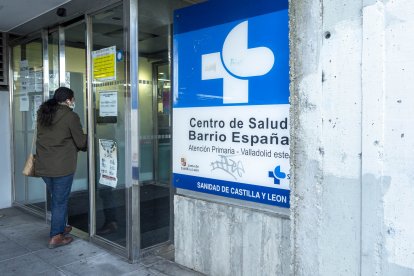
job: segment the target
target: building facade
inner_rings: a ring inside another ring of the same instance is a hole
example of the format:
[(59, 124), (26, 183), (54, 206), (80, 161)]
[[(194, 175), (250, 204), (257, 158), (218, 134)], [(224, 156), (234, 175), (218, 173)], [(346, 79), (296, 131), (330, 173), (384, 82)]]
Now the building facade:
[(76, 235), (117, 252), (135, 262), (143, 255), (174, 249), (176, 262), (208, 275), (412, 275), (414, 271), (414, 242), (412, 216), (414, 187), (412, 179), (413, 147), (410, 109), (414, 101), (410, 79), (414, 68), (411, 28), (414, 23), (414, 4), (407, 0), (385, 1), (253, 1), (170, 1), (164, 0), (82, 1), (63, 1), (38, 12), (26, 23), (3, 30), (7, 79), (1, 84), (0, 101), (1, 122), (0, 149), (4, 156), (0, 161), (0, 207), (16, 206), (49, 220), (48, 196), (41, 179), (24, 177), (20, 171), (29, 152), (35, 128), (37, 107), (60, 86), (71, 87), (76, 93), (76, 108), (88, 137), (88, 152), (79, 154), (78, 166), (70, 199), (69, 223), (74, 226)]

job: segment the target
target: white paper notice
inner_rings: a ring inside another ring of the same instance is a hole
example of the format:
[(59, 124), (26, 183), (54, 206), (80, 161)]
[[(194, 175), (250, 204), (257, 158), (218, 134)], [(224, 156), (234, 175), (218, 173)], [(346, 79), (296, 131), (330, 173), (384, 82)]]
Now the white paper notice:
[(118, 106), (117, 101), (117, 92), (115, 91), (103, 91), (99, 93), (100, 97), (99, 112), (99, 117), (117, 116), (117, 111), (118, 113), (117, 106)]
[(41, 104), (43, 99), (41, 95), (35, 95), (33, 101), (32, 118), (32, 123), (33, 121), (32, 128), (32, 129), (36, 129), (35, 128), (37, 120), (37, 112)]
[(21, 95), (20, 98), (20, 111), (22, 112), (29, 111), (29, 97), (26, 95)]
[(28, 89), (27, 87), (28, 91), (26, 92), (35, 92), (35, 70), (34, 72), (33, 68), (29, 68), (28, 79)]
[(21, 92), (25, 93), (28, 89), (29, 73), (28, 62), (27, 60), (23, 60), (21, 61), (20, 62), (20, 78)]
[(42, 92), (43, 90), (43, 72), (40, 70), (36, 71), (35, 72), (35, 92)]
[(100, 169), (100, 176), (99, 183), (114, 188), (117, 186), (117, 146), (116, 142), (111, 140), (99, 139), (99, 147)]

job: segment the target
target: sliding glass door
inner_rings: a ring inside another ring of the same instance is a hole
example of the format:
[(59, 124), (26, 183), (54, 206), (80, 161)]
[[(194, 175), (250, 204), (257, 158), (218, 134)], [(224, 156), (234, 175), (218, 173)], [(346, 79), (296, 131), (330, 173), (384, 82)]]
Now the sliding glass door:
[(129, 130), (125, 128), (126, 111), (129, 107), (125, 105), (126, 96), (126, 75), (124, 39), (125, 41), (123, 5), (119, 5), (100, 12), (93, 16), (91, 21), (92, 33), (92, 50), (91, 54), (92, 62), (92, 105), (94, 117), (93, 122), (94, 127), (95, 181), (95, 201), (94, 205), (96, 234), (98, 237), (125, 248), (127, 243), (126, 195), (125, 138)]
[(14, 202), (19, 205), (27, 207), (40, 214), (45, 214), (46, 204), (45, 186), (40, 178), (26, 177), (22, 175), (22, 169), (28, 155), (31, 151), (35, 153), (35, 144), (32, 149), (33, 137), (35, 133), (37, 110), (40, 105), (43, 101), (43, 60), (42, 41), (40, 37), (13, 47), (12, 50), (13, 86), (14, 86), (12, 106), (13, 134), (14, 170)]
[[(65, 73), (64, 78), (60, 78), (64, 83), (65, 86), (71, 88), (75, 93), (76, 106), (74, 110), (79, 116), (85, 133), (87, 133), (87, 94), (86, 83), (87, 77), (86, 60), (87, 56), (86, 43), (86, 25), (84, 19), (71, 25), (62, 27), (60, 31), (64, 33), (64, 63)], [(79, 151), (76, 171), (69, 200), (68, 217), (69, 224), (86, 233), (89, 233), (90, 206), (89, 202), (90, 194), (89, 196), (88, 166), (87, 153)]]

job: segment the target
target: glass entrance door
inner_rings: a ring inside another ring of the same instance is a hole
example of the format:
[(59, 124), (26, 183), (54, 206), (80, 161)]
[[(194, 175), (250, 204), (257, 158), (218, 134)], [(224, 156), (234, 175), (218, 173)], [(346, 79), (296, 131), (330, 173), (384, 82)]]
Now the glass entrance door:
[(173, 195), (171, 184), (171, 102), (171, 78), (170, 74), (171, 60), (171, 33), (174, 10), (204, 1), (162, 0), (144, 0), (138, 1), (139, 37), (139, 57), (138, 61), (139, 69), (139, 123), (140, 185), (140, 231), (141, 237), (140, 241), (141, 249), (145, 249), (165, 242), (172, 241), (173, 213), (172, 201)]
[(97, 237), (115, 245), (125, 248), (127, 244), (126, 195), (126, 159), (125, 155), (126, 141), (125, 137), (130, 132), (126, 127), (126, 113), (129, 108), (126, 103), (126, 75), (124, 38), (124, 23), (123, 4), (100, 12), (91, 18), (92, 36), (92, 50), (91, 54), (92, 62), (92, 91), (93, 95), (92, 104), (94, 115), (93, 123), (94, 128), (95, 182), (95, 200), (94, 204), (95, 220), (95, 232)]
[[(141, 234), (141, 248), (145, 248), (168, 241), (170, 238), (170, 204), (171, 200), (170, 196), (171, 150), (171, 96), (170, 73), (168, 60), (161, 62), (148, 63), (146, 59), (141, 58), (139, 63), (140, 67), (140, 84), (139, 88), (140, 110), (140, 132), (141, 166), (140, 178), (141, 182), (140, 198)], [(142, 79), (149, 76), (150, 80)]]
[(37, 109), (43, 101), (43, 58), (42, 41), (39, 33), (39, 38), (33, 39), (32, 41), (15, 46), (12, 49), (13, 86), (14, 84), (12, 109), (13, 119), (13, 130), (14, 176), (14, 203), (18, 205), (24, 206), (44, 216), (46, 208), (46, 202), (45, 187), (41, 178), (24, 177), (21, 172), (27, 157), (30, 152), (35, 152), (35, 144), (32, 149), (33, 136), (35, 132)]
[(171, 173), (171, 82), (170, 74), (171, 58), (171, 30), (173, 13), (175, 9), (189, 5), (188, 1), (146, 0), (148, 1), (138, 1), (139, 35), (139, 113), (140, 179), (140, 244), (143, 249), (167, 242), (172, 240), (172, 194), (170, 181)]
[[(77, 104), (76, 112), (80, 116), (82, 125), (86, 127), (86, 69), (85, 22), (81, 21), (73, 25), (61, 27), (52, 33), (42, 32), (42, 38), (35, 38), (29, 42), (18, 44), (12, 48), (13, 92), (13, 104), (12, 108), (13, 116), (14, 174), (14, 203), (45, 216), (50, 209), (49, 203), (50, 197), (41, 178), (24, 177), (21, 173), (24, 162), (30, 151), (35, 152), (35, 144), (32, 150), (32, 143), (36, 124), (38, 108), (42, 102), (53, 96), (55, 90), (60, 86), (70, 87), (74, 91)], [(89, 233), (89, 200), (87, 154), (82, 152), (78, 156), (78, 162), (69, 203), (68, 223), (80, 230)]]
[[(60, 86), (70, 87), (75, 92), (76, 108), (74, 111), (79, 115), (84, 132), (87, 133), (86, 124), (87, 116), (86, 99), (87, 95), (86, 84), (86, 25), (83, 20), (68, 26), (61, 26), (47, 36), (48, 50), (48, 55), (46, 60), (49, 66), (47, 98), (53, 97), (55, 90)], [(87, 153), (83, 152), (78, 152), (77, 166), (68, 205), (68, 224), (80, 231), (76, 234), (89, 233), (89, 187), (88, 176)], [(48, 212), (48, 218), (50, 218), (50, 203), (47, 207)], [(51, 195), (47, 194), (48, 203)]]
[[(86, 26), (85, 21), (81, 21), (72, 25), (64, 27), (64, 50), (65, 74), (61, 81), (64, 81), (66, 87), (71, 88), (75, 93), (76, 106), (74, 110), (79, 116), (85, 133), (87, 132), (86, 128), (87, 124), (87, 107), (86, 103), (87, 95), (86, 82), (87, 78), (86, 71)], [(86, 233), (89, 233), (89, 211), (90, 207), (89, 200), (89, 189), (87, 153), (79, 151), (76, 171), (69, 200), (68, 211), (68, 220), (69, 224)]]
[[(103, 241), (126, 253), (127, 244), (126, 197), (126, 169), (125, 140), (129, 130), (126, 126), (126, 118), (130, 106), (126, 105), (127, 93), (125, 56), (127, 52), (124, 47), (125, 34), (123, 5), (108, 7), (92, 16), (87, 15), (88, 27), (84, 20), (68, 25), (63, 24), (49, 31), (44, 30), (41, 34), (28, 42), (21, 42), (12, 47), (13, 101), (14, 181), (14, 203), (46, 217), (50, 209), (47, 205), (48, 197), (42, 178), (24, 177), (21, 173), (25, 160), (30, 151), (36, 123), (36, 112), (41, 103), (53, 96), (55, 90), (60, 86), (70, 87), (75, 93), (76, 106), (74, 111), (79, 115), (85, 133), (88, 132), (89, 146), (88, 153), (79, 152), (77, 167), (69, 200), (68, 223), (82, 232), (73, 231), (78, 234), (86, 233), (94, 237), (96, 241)], [(87, 70), (87, 62), (92, 57), (92, 70)]]
[(155, 158), (154, 163), (155, 164), (154, 173), (155, 179), (158, 184), (163, 186), (169, 189), (169, 185), (171, 173), (171, 97), (171, 87), (170, 68), (170, 64), (168, 63), (158, 63), (154, 64), (154, 76), (156, 76), (156, 80), (154, 81), (156, 94), (155, 95), (156, 107), (155, 126), (154, 128), (156, 137), (154, 147), (154, 154)]

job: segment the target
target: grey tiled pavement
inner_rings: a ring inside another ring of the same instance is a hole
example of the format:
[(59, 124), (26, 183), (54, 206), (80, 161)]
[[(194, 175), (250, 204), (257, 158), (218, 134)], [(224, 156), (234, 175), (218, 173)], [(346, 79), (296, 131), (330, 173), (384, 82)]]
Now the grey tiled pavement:
[[(161, 276), (161, 275), (190, 276), (203, 275), (183, 267), (165, 258), (158, 256), (150, 256), (143, 258), (140, 262), (133, 264), (128, 263), (126, 259), (99, 247), (89, 242), (75, 237), (73, 242), (69, 245), (53, 249), (47, 249), (47, 243), (49, 228), (42, 220), (15, 208), (0, 209), (0, 275), (20, 275), (97, 275), (101, 276), (124, 275)], [(171, 251), (164, 256), (172, 256)]]

